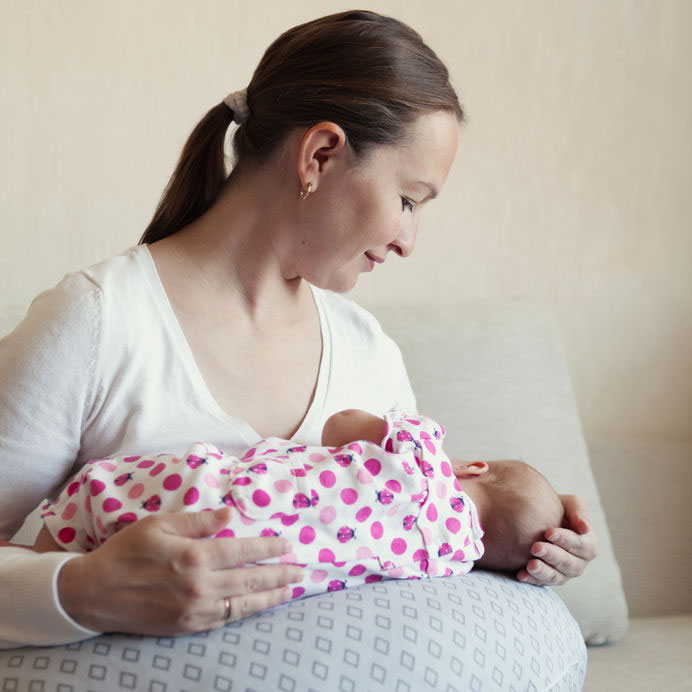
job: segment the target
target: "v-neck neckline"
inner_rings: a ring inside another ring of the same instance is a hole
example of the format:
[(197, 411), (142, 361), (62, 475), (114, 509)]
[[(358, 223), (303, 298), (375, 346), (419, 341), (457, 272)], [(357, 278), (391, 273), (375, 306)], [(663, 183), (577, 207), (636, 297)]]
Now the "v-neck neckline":
[[(158, 305), (173, 342), (187, 373), (192, 387), (212, 415), (233, 427), (245, 440), (249, 447), (264, 438), (246, 421), (232, 415), (223, 409), (211, 392), (200, 370), (191, 347), (169, 299), (148, 245), (144, 244), (136, 247), (141, 250), (138, 254), (141, 258), (154, 297)], [(321, 423), (327, 392), (331, 359), (331, 338), (329, 326), (319, 290), (308, 283), (317, 310), (322, 344), (320, 360), (316, 384), (311, 402), (300, 423), (290, 439), (301, 442), (310, 438), (311, 430)]]

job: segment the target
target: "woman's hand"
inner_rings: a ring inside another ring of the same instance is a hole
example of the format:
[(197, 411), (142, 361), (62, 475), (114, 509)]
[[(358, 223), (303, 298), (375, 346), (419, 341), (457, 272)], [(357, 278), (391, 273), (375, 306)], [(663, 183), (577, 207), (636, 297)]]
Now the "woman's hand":
[[(214, 535), (228, 524), (228, 507), (211, 512), (180, 513), (148, 517), (118, 532), (96, 550), (68, 561), (58, 573), (58, 590), (61, 603), (68, 614), (83, 627), (104, 632), (123, 632), (147, 635), (176, 636), (214, 629), (290, 599), (292, 590), (285, 585), (302, 580), (302, 569), (293, 565), (265, 565), (247, 568), (243, 565), (282, 555), (290, 551), (290, 542), (279, 537), (198, 539)], [(228, 614), (226, 597), (230, 606)]]
[(590, 526), (588, 511), (580, 499), (573, 495), (559, 495), (565, 511), (565, 519), (562, 527), (550, 529), (545, 533), (546, 542), (535, 542), (531, 548), (531, 554), (540, 559), (530, 559), (526, 567), (517, 573), (517, 580), (536, 585), (561, 585), (570, 579), (581, 575), (589, 562), (597, 556), (598, 552), (597, 538)]

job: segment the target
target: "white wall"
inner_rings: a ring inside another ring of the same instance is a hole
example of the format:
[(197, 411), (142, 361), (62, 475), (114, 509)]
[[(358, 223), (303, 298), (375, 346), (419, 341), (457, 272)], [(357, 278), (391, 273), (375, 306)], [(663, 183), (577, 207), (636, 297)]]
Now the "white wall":
[[(373, 0), (368, 6), (413, 24), (447, 63), (470, 119), (462, 133), (459, 155), (442, 196), (425, 211), (416, 254), (407, 262), (392, 260), (361, 281), (353, 296), (364, 303), (454, 302), (464, 298), (526, 297), (552, 305), (560, 321), (586, 432), (589, 440), (679, 440), (692, 450), (692, 226), (687, 199), (692, 188), (692, 41), (692, 4), (686, 0), (545, 0), (439, 1)], [(179, 0), (0, 0), (0, 221), (2, 301), (21, 313), (38, 291), (55, 283), (63, 274), (134, 245), (148, 221), (187, 136), (201, 115), (230, 91), (245, 86), (264, 49), (283, 29), (348, 5), (327, 0), (317, 8), (305, 2), (212, 0), (196, 3)]]

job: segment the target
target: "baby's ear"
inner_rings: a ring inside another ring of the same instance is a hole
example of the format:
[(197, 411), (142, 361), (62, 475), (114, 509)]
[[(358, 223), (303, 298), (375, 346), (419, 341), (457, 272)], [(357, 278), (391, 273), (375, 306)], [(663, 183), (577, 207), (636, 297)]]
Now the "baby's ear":
[(489, 471), (489, 466), (487, 462), (479, 461), (468, 462), (462, 461), (452, 461), (452, 465), (454, 474), (457, 478), (465, 478), (482, 476)]

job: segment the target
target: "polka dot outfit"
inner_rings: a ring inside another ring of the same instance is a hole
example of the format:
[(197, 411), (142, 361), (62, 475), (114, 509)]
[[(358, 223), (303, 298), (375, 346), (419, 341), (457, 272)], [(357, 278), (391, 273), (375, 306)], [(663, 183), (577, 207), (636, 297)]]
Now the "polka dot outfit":
[(182, 458), (167, 453), (152, 457), (128, 456), (90, 461), (62, 492), (55, 503), (44, 506), (42, 516), (55, 540), (68, 551), (90, 551), (126, 525), (149, 515), (165, 512), (212, 510), (225, 504), (232, 509), (231, 523), (216, 536), (246, 537), (282, 535), (292, 541), (294, 552), (266, 562), (294, 563), (305, 567), (305, 580), (292, 588), (294, 598), (390, 578), (422, 578), (466, 574), (483, 552), (482, 531), (473, 502), (462, 490), (443, 451), (444, 428), (428, 417), (392, 411), (385, 414), (388, 429), (381, 445), (360, 441), (338, 448), (308, 447), (271, 437), (248, 449), (242, 458), (233, 457), (208, 444), (195, 443)]

